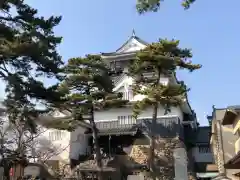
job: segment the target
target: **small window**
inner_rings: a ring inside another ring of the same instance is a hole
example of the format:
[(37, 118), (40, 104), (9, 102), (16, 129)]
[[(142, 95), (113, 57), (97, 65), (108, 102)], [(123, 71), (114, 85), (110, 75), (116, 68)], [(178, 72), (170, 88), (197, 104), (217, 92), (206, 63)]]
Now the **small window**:
[(127, 115), (129, 116), (118, 116), (118, 118), (119, 124), (123, 124), (121, 125), (126, 124), (124, 125), (129, 124), (136, 124), (136, 119), (132, 117), (134, 116), (131, 115)]
[(129, 99), (127, 100), (132, 100), (133, 98), (133, 92), (132, 88), (129, 88), (128, 93), (128, 97)]
[(211, 150), (209, 146), (207, 145), (203, 146), (200, 146), (198, 147), (199, 151), (199, 153), (211, 153)]
[(49, 133), (49, 138), (51, 141), (55, 141), (62, 140), (63, 136), (64, 138), (64, 133), (62, 131), (58, 130), (50, 132)]

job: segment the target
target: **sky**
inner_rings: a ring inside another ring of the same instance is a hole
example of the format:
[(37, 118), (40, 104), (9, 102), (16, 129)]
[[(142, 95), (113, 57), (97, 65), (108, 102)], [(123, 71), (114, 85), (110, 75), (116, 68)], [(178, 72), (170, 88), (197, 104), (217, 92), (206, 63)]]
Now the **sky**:
[[(186, 72), (182, 72), (178, 73), (178, 78), (186, 83), (191, 90), (188, 95), (191, 106), (195, 111), (201, 125), (207, 125), (206, 115), (211, 115), (213, 104), (217, 108), (223, 108), (229, 105), (240, 105), (238, 89), (240, 89), (240, 84), (237, 79), (240, 68), (240, 42), (239, 38), (240, 24), (238, 18), (240, 15), (239, 9), (240, 5), (240, 0), (233, 0), (228, 3), (221, 3), (217, 0), (198, 0), (188, 11), (184, 11), (180, 5), (181, 1), (177, 0), (167, 0), (163, 3), (160, 11), (156, 13), (148, 13), (144, 15), (138, 15), (135, 9), (135, 0), (73, 0), (69, 1), (63, 0), (27, 0), (32, 6), (38, 8), (39, 14), (47, 17), (51, 15), (62, 15), (62, 21), (59, 26), (55, 29), (56, 34), (63, 37), (63, 41), (59, 48), (59, 52), (62, 56), (65, 62), (71, 57), (75, 57), (82, 56), (86, 54), (115, 51), (119, 47), (131, 36), (133, 28), (140, 38), (148, 42), (156, 41), (160, 38), (176, 39), (180, 40), (181, 47), (191, 48), (193, 52), (193, 62), (202, 64), (203, 67), (199, 70), (192, 73)], [(4, 97), (3, 88), (0, 89), (0, 98)], [(45, 83), (51, 83), (50, 79)]]

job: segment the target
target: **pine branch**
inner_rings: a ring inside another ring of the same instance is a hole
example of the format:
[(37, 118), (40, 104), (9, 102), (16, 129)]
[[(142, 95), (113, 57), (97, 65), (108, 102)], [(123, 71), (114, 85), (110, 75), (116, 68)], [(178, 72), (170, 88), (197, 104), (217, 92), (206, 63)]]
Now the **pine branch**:
[(170, 106), (177, 106), (184, 102), (186, 94), (189, 90), (183, 82), (179, 82), (178, 84), (173, 84), (170, 82), (167, 84), (163, 84), (160, 79), (161, 79), (161, 75), (165, 75), (165, 77), (170, 77), (174, 74), (176, 70), (181, 69), (185, 69), (191, 72), (201, 68), (201, 65), (197, 64), (193, 64), (190, 59), (192, 58), (192, 54), (190, 49), (183, 49), (179, 47), (179, 40), (172, 40), (160, 39), (157, 43), (153, 43), (149, 45), (144, 49), (138, 52), (136, 58), (132, 63), (129, 69), (129, 75), (133, 77), (135, 81), (133, 85), (133, 91), (135, 95), (138, 94), (144, 95), (146, 97), (141, 101), (136, 103), (134, 107), (134, 116), (137, 117), (143, 109), (144, 110), (147, 106), (154, 106), (155, 102), (161, 104), (165, 109), (167, 114), (170, 110)]
[[(163, 0), (137, 0), (136, 8), (138, 13), (140, 14), (144, 14), (148, 12), (158, 12), (160, 10), (161, 4), (165, 1)], [(191, 6), (196, 0), (183, 0), (181, 4), (184, 9), (186, 10), (190, 8)]]
[(39, 76), (60, 78), (61, 69), (60, 68), (63, 63), (56, 49), (57, 45), (61, 44), (61, 37), (54, 36), (53, 28), (59, 24), (61, 20), (61, 17), (54, 17), (52, 16), (46, 19), (37, 15), (37, 10), (29, 6), (25, 1), (17, 0), (6, 0), (1, 3), (0, 28), (1, 33), (0, 42), (0, 78), (7, 84), (6, 93), (9, 94), (15, 94), (16, 101), (19, 100), (26, 104), (34, 102), (31, 100), (41, 100), (49, 105), (48, 101), (52, 102), (53, 101), (52, 97), (57, 98), (52, 89), (47, 87), (37, 79)]

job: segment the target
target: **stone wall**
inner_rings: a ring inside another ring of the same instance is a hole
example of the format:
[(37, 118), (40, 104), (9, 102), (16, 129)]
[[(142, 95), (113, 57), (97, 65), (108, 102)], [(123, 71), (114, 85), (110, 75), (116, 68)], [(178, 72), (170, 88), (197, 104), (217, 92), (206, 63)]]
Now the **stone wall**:
[[(165, 138), (157, 137), (155, 142), (155, 163), (154, 161), (155, 167), (155, 173), (154, 171), (155, 177), (156, 175), (159, 180), (172, 180), (174, 179), (176, 174), (175, 167), (180, 165), (176, 165), (176, 161), (174, 155), (174, 150), (183, 148), (185, 149), (184, 143), (176, 137), (177, 138)], [(149, 145), (133, 144), (133, 146), (132, 150), (130, 154), (131, 159), (140, 164), (147, 164), (148, 161)], [(184, 165), (184, 163), (182, 159), (181, 161), (183, 164), (181, 171), (183, 171)], [(187, 157), (186, 160), (187, 162)]]

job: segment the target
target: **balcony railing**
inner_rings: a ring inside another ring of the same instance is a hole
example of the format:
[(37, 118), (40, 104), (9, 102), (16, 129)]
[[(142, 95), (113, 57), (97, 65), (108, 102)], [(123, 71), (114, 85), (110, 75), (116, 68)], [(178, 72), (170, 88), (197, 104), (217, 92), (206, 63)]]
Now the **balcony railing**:
[(237, 154), (240, 150), (240, 137), (236, 140), (235, 145), (235, 153)]
[[(134, 129), (140, 129), (141, 131), (146, 133), (149, 132), (152, 127), (151, 125), (153, 120), (149, 119), (138, 119), (136, 120), (127, 116), (124, 122), (122, 119), (114, 121), (100, 122), (96, 122), (96, 125), (100, 132), (109, 130), (113, 131), (115, 129), (119, 130), (118, 131), (118, 132), (122, 130), (123, 131), (127, 129), (129, 130)], [(177, 135), (183, 138), (183, 127), (178, 117), (168, 117), (166, 118), (161, 118), (157, 119), (157, 124), (154, 128), (153, 130), (156, 134), (167, 137), (175, 136)]]

